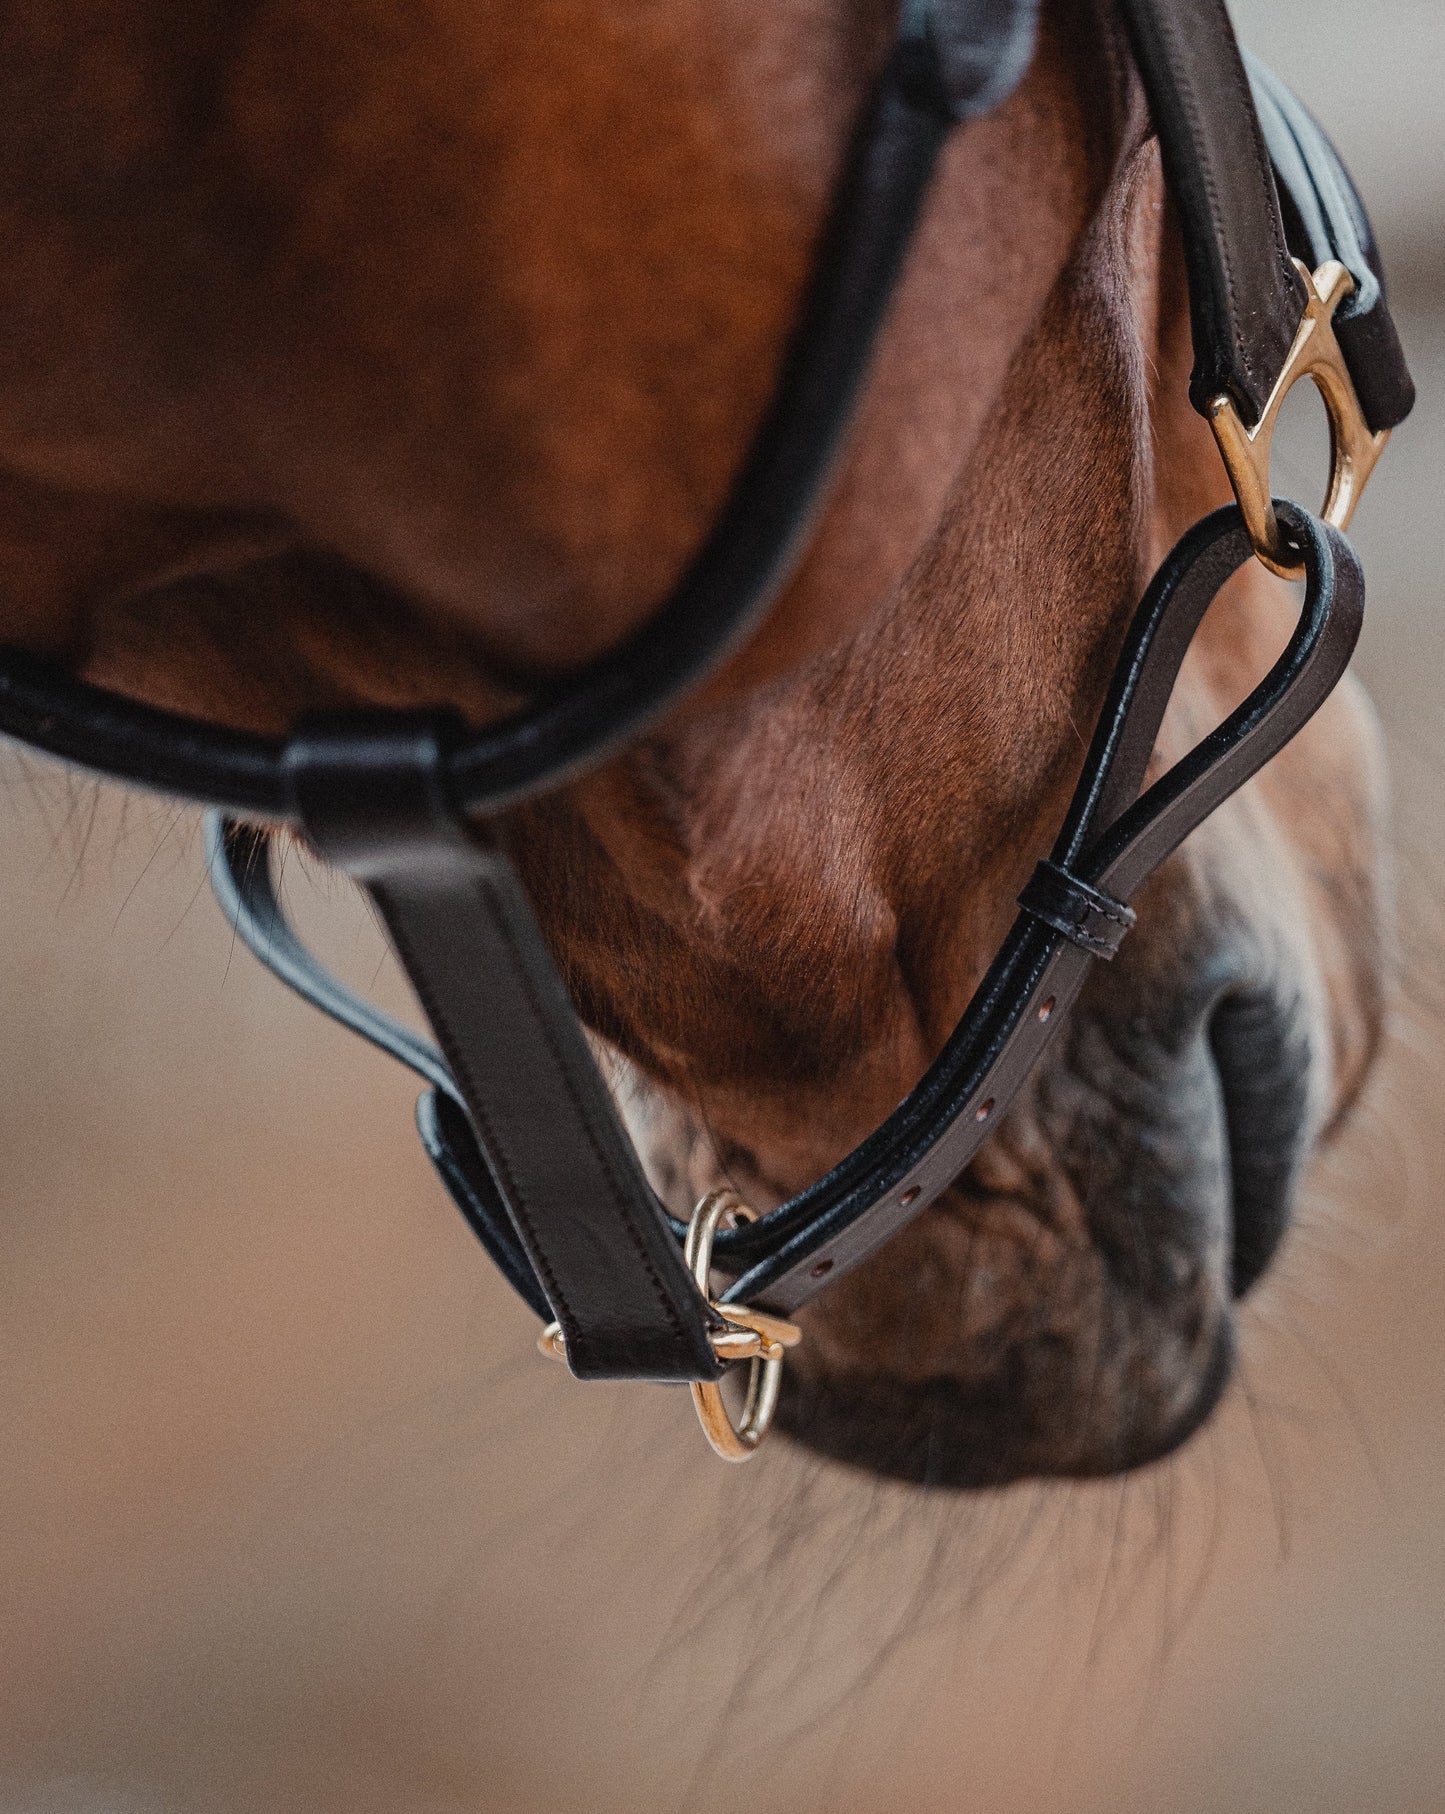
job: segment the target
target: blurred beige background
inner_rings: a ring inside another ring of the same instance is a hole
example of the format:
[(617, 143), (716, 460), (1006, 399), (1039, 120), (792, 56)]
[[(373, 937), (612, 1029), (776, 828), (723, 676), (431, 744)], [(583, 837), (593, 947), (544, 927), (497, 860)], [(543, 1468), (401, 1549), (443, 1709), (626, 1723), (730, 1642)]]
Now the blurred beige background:
[[(1181, 1457), (1124, 1483), (1020, 1489), (987, 1499), (927, 1499), (819, 1467), (779, 1447), (736, 1474), (709, 1463), (681, 1395), (576, 1387), (533, 1354), (531, 1321), (490, 1273), (415, 1145), (407, 1079), (284, 995), (232, 944), (203, 886), (195, 825), (157, 804), (74, 789), (56, 772), (6, 758), (0, 771), (0, 1801), (2, 1814), (371, 1814), (637, 1814), (684, 1809), (1019, 1814), (1436, 1814), (1445, 1804), (1445, 1107), (1445, 914), (1445, 641), (1440, 558), (1445, 450), (1445, 6), (1254, 0), (1235, 8), (1246, 36), (1313, 100), (1360, 174), (1392, 262), (1422, 397), (1358, 523), (1373, 593), (1362, 664), (1394, 747), (1408, 963), (1389, 1058), (1355, 1133), (1317, 1176), (1287, 1258), (1248, 1310), (1245, 1367), (1224, 1413)], [(351, 979), (399, 1002), (376, 932), (352, 901), (295, 877), (303, 917)]]

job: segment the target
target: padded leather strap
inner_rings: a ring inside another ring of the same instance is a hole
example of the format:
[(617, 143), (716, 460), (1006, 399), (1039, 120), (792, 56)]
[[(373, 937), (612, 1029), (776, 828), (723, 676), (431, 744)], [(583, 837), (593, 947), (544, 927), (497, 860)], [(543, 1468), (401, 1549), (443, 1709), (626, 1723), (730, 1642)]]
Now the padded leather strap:
[[(830, 480), (943, 143), (954, 123), (1002, 91), (967, 54), (969, 0), (930, 0), (905, 7), (899, 38), (858, 124), (768, 410), (717, 520), (671, 595), (634, 636), (509, 719), (457, 739), (447, 754), (450, 796), (471, 813), (488, 813), (558, 784), (637, 736), (738, 644), (776, 599), (797, 567)], [(0, 730), (90, 769), (233, 812), (284, 821), (293, 817), (281, 743), (150, 707), (83, 683), (23, 650), (0, 650)], [(1032, 40), (1033, 0), (980, 0), (978, 44), (1006, 51), (1012, 81), (1022, 74)]]
[[(1034, 27), (1034, 0), (907, 0), (897, 44), (858, 126), (771, 406), (714, 529), (672, 595), (638, 635), (517, 715), (458, 740), (449, 757), (450, 797), (478, 815), (547, 789), (639, 734), (724, 657), (787, 585), (822, 501), (942, 144), (952, 123), (998, 101), (1026, 64)], [(1196, 362), (1190, 397), (1202, 411), (1220, 390), (1233, 390), (1246, 421), (1253, 423), (1284, 361), (1300, 316), (1301, 296), (1254, 107), (1222, 0), (1120, 0), (1159, 129), (1170, 188), (1183, 218)], [(237, 813), (285, 821), (292, 806), (283, 770), (284, 744), (151, 707), (80, 681), (24, 650), (0, 649), (0, 730), (93, 771)], [(1399, 421), (1413, 396), (1388, 313), (1377, 307), (1342, 321), (1338, 334), (1372, 426)], [(1367, 263), (1378, 269), (1366, 228)]]
[(1119, 0), (1160, 140), (1166, 179), (1182, 221), (1195, 357), (1190, 400), (1202, 415), (1220, 392), (1231, 392), (1247, 425), (1257, 422), (1274, 383), (1283, 368), (1303, 312), (1305, 291), (1290, 259), (1269, 162), (1237, 43), (1223, 0)]

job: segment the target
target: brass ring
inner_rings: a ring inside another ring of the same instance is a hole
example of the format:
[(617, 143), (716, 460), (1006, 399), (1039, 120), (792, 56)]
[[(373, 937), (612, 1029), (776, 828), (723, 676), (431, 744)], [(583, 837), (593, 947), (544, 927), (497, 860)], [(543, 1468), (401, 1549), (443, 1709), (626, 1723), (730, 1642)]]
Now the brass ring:
[[(771, 1425), (778, 1401), (784, 1352), (801, 1341), (801, 1329), (783, 1318), (742, 1305), (716, 1303), (709, 1294), (713, 1240), (720, 1227), (757, 1219), (754, 1211), (730, 1189), (720, 1189), (703, 1198), (695, 1210), (684, 1241), (684, 1257), (701, 1293), (723, 1322), (709, 1337), (715, 1356), (727, 1365), (747, 1360), (749, 1372), (741, 1418), (734, 1424), (717, 1382), (691, 1382), (690, 1389), (697, 1416), (710, 1446), (721, 1458), (737, 1463), (751, 1458)], [(538, 1347), (547, 1357), (567, 1362), (565, 1339), (557, 1321), (547, 1324), (538, 1336)]]
[[(778, 1401), (785, 1348), (799, 1341), (801, 1333), (793, 1324), (741, 1306), (713, 1304), (732, 1329), (755, 1335), (758, 1344), (748, 1361), (749, 1371), (741, 1417), (734, 1424), (717, 1382), (691, 1382), (690, 1389), (694, 1406), (705, 1437), (716, 1454), (732, 1463), (750, 1460), (770, 1427)], [(730, 1189), (717, 1190), (702, 1199), (693, 1214), (684, 1243), (684, 1257), (703, 1296), (711, 1302), (710, 1278), (713, 1242), (719, 1227), (756, 1219), (755, 1212)]]

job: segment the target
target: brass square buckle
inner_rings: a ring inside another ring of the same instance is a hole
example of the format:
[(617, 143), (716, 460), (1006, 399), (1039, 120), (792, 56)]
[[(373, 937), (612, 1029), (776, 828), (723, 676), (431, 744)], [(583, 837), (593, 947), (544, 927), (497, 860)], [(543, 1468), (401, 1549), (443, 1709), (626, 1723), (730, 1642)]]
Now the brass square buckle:
[(1354, 288), (1354, 280), (1343, 264), (1329, 259), (1313, 274), (1296, 258), (1307, 292), (1306, 307), (1287, 359), (1255, 427), (1246, 429), (1233, 399), (1223, 394), (1210, 401), (1209, 418), (1255, 552), (1267, 568), (1284, 578), (1297, 578), (1303, 570), (1280, 529), (1273, 506), (1270, 467), (1272, 436), (1284, 398), (1302, 376), (1311, 377), (1326, 407), (1331, 439), (1331, 468), (1328, 494), (1322, 512), (1323, 520), (1344, 531), (1390, 433), (1369, 430), (1332, 325), (1336, 307)]

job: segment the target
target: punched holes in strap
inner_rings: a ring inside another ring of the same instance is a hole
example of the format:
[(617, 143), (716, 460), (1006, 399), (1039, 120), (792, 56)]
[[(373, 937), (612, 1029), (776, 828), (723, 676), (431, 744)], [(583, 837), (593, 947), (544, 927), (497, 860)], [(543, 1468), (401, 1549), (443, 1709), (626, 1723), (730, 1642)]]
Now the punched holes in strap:
[(1137, 917), (1129, 906), (1087, 883), (1053, 861), (1042, 860), (1018, 898), (1018, 906), (1083, 949), (1106, 960), (1112, 960)]

